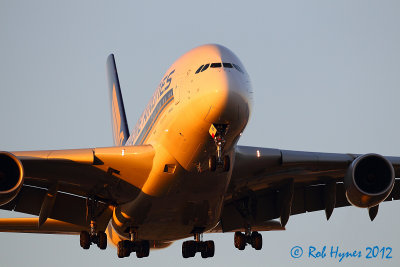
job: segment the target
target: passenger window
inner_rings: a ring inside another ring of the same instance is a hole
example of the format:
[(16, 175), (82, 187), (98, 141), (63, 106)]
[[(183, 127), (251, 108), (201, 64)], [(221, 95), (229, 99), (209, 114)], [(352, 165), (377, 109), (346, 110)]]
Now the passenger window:
[(197, 70), (195, 73), (196, 74), (200, 72), (204, 65), (201, 65)]
[(202, 72), (206, 70), (209, 66), (211, 64), (208, 64), (204, 65), (204, 66), (201, 71)]
[(220, 63), (212, 63), (210, 67), (213, 68), (219, 68), (223, 65)]
[(222, 63), (224, 68), (233, 68), (233, 67), (231, 63)]

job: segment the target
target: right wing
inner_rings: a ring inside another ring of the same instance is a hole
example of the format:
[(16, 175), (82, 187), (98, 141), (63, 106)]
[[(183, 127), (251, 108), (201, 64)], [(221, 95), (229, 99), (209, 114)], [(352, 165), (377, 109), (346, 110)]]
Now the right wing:
[(48, 219), (44, 224), (39, 227), (38, 218), (4, 218), (0, 220), (0, 232), (6, 232), (29, 233), (57, 234), (78, 234), (84, 229), (89, 230), (81, 226), (60, 221), (52, 219)]
[[(112, 207), (129, 201), (135, 198), (144, 184), (152, 168), (152, 164), (155, 153), (153, 147), (149, 145), (132, 146), (86, 149), (40, 151), (11, 152), (22, 164), (24, 181), (17, 196), (11, 201), (0, 207), (2, 209), (15, 211), (38, 216), (45, 211), (44, 220), (48, 225), (55, 222), (45, 220), (49, 218), (79, 226), (84, 229), (88, 227), (90, 220), (87, 209), (87, 198), (96, 199), (97, 206), (96, 211), (97, 222), (99, 231), (105, 229), (112, 215)], [(9, 225), (10, 219), (2, 219), (0, 223), (0, 231), (13, 230)], [(9, 153), (2, 153), (3, 157)], [(26, 227), (27, 231), (32, 228)], [(71, 230), (67, 227), (66, 232)]]
[[(325, 210), (327, 219), (331, 216), (334, 208), (343, 207), (351, 205), (346, 196), (346, 190), (344, 182), (344, 178), (350, 165), (362, 155), (354, 154), (326, 153), (283, 150), (259, 147), (237, 146), (235, 153), (235, 160), (229, 187), (225, 197), (225, 201), (221, 219), (221, 230), (225, 232), (244, 228), (250, 224), (254, 230), (265, 230), (265, 225), (270, 225), (280, 218), (281, 226), (285, 226), (290, 216), (320, 210)], [(400, 200), (400, 179), (395, 179), (393, 188), (384, 201)], [(400, 177), (400, 157), (383, 157), (392, 165), (395, 177)], [(371, 220), (375, 218), (379, 206), (374, 206), (368, 210)], [(270, 230), (280, 230), (279, 227), (270, 227)]]

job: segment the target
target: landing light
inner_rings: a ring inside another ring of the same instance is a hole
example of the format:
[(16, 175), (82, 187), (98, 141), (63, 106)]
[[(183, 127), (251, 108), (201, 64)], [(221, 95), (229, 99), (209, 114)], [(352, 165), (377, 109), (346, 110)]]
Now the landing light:
[(260, 152), (261, 151), (257, 150), (257, 155), (258, 159), (260, 156)]

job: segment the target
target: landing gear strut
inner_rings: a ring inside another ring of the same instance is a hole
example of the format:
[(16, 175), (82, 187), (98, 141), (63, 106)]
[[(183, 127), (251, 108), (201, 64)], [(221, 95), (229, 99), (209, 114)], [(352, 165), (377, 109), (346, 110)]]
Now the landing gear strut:
[(194, 237), (195, 240), (191, 241), (187, 241), (183, 242), (182, 247), (182, 254), (183, 258), (187, 258), (194, 257), (197, 252), (200, 252), (203, 259), (204, 258), (213, 257), (215, 252), (215, 246), (213, 241), (201, 241), (202, 237), (202, 233), (196, 233), (195, 232)]
[(137, 259), (138, 258), (149, 257), (150, 248), (150, 244), (149, 241), (145, 240), (137, 241), (137, 233), (135, 228), (130, 228), (130, 240), (125, 240), (118, 242), (117, 247), (117, 254), (119, 258), (129, 257), (132, 252), (136, 252)]
[(105, 232), (103, 231), (97, 231), (96, 229), (97, 227), (95, 215), (95, 210), (97, 207), (98, 202), (94, 199), (87, 199), (87, 215), (90, 216), (90, 232), (86, 231), (81, 231), (80, 236), (80, 246), (84, 249), (89, 249), (91, 244), (97, 244), (97, 245), (101, 250), (105, 250), (107, 247), (107, 236)]
[(216, 168), (220, 166), (223, 170), (225, 172), (229, 171), (230, 167), (230, 159), (228, 155), (223, 156), (223, 150), (225, 143), (226, 142), (224, 137), (226, 134), (228, 130), (228, 125), (224, 124), (215, 124), (217, 125), (212, 125), (210, 129), (210, 133), (213, 139), (216, 146), (216, 155), (211, 155), (209, 158), (209, 170), (212, 171), (216, 171)]
[(246, 233), (239, 232), (235, 232), (234, 239), (234, 244), (236, 248), (240, 250), (244, 250), (247, 244), (250, 244), (253, 248), (257, 250), (261, 250), (262, 246), (262, 235), (257, 232), (258, 231), (251, 232), (250, 229), (246, 231)]

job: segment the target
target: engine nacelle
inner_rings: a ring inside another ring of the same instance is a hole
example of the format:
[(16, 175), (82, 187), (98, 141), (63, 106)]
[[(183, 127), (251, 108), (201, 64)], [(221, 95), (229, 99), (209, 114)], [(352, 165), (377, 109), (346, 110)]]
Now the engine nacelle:
[(23, 184), (24, 180), (24, 173), (22, 164), (17, 157), (12, 154), (8, 152), (0, 152), (0, 205), (3, 205), (11, 201), (16, 197), (20, 190)]
[(356, 158), (349, 167), (344, 179), (344, 184), (346, 191), (347, 200), (354, 206), (365, 208), (376, 206), (387, 198), (391, 192), (394, 186), (395, 178), (393, 166), (387, 159), (380, 155), (376, 154), (366, 154)]

